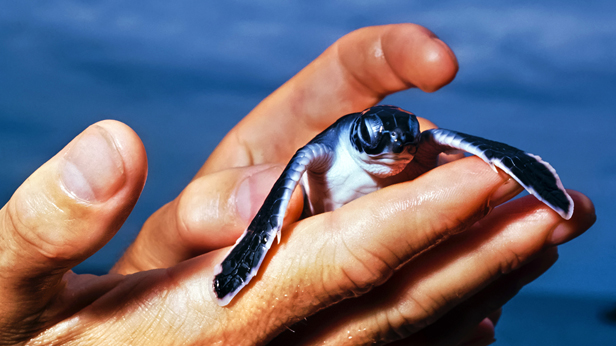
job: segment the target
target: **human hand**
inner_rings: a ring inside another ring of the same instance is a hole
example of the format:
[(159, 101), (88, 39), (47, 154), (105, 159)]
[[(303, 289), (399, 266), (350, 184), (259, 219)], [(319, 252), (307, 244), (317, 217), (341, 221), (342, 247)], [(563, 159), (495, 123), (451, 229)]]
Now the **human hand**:
[[(232, 244), (246, 228), (283, 168), (298, 148), (302, 146), (342, 115), (362, 110), (377, 103), (387, 95), (413, 87), (429, 92), (437, 90), (451, 81), (457, 72), (457, 61), (452, 51), (431, 32), (420, 26), (407, 24), (365, 28), (349, 34), (330, 47), (318, 58), (264, 100), (227, 134), (189, 185), (178, 198), (157, 211), (145, 224), (135, 242), (114, 268), (116, 272), (125, 273), (170, 266), (201, 253)], [(224, 185), (209, 175), (226, 169), (250, 166), (241, 172), (232, 170), (234, 177), (228, 180), (236, 183)], [(426, 119), (418, 117), (422, 130), (437, 127)], [(298, 200), (296, 195), (288, 214), (297, 213)], [(251, 189), (238, 188), (243, 180)], [(241, 197), (234, 195), (234, 189), (240, 189)], [(245, 180), (257, 172), (261, 172), (260, 176)]]
[[(554, 245), (548, 239), (556, 225), (562, 225), (559, 243), (573, 238), (593, 223), (592, 204), (582, 196), (574, 193), (577, 214), (567, 223), (532, 199), (521, 199), (498, 208), (467, 232), (459, 233), (484, 215), (489, 201), (493, 207), (520, 189), (472, 157), (438, 168), (412, 182), (396, 185), (362, 198), (336, 211), (298, 222), (285, 229), (282, 242), (264, 264), (261, 276), (227, 308), (221, 308), (209, 298), (212, 268), (225, 255), (225, 246), (233, 243), (268, 190), (258, 183), (274, 181), (280, 168), (265, 169), (261, 166), (234, 168), (257, 163), (282, 161), (291, 148), (270, 148), (263, 123), (257, 130), (263, 137), (235, 144), (233, 137), (261, 122), (271, 124), (270, 111), (296, 106), (303, 109), (292, 114), (314, 120), (314, 126), (295, 130), (299, 137), (308, 136), (328, 121), (309, 114), (323, 114), (300, 101), (284, 103), (292, 89), (301, 90), (325, 77), (337, 80), (327, 69), (338, 66), (333, 51), (343, 49), (346, 40), (348, 53), (370, 47), (381, 41), (386, 55), (386, 46), (403, 38), (411, 52), (426, 46), (429, 36), (419, 28), (406, 26), (391, 28), (370, 28), (346, 38), (295, 79), (265, 101), (270, 108), (261, 105), (227, 137), (182, 196), (153, 215), (131, 249), (114, 270), (118, 272), (133, 272), (154, 267), (170, 267), (123, 276), (110, 275), (97, 278), (64, 272), (104, 244), (117, 229), (136, 200), (145, 176), (145, 156), (136, 135), (114, 121), (99, 124), (113, 140), (80, 146), (86, 153), (104, 152), (102, 143), (111, 143), (123, 162), (122, 174), (93, 174), (92, 187), (77, 194), (97, 199), (87, 203), (63, 189), (59, 174), (75, 142), (30, 177), (2, 211), (3, 257), (2, 295), (3, 299), (2, 337), (45, 342), (152, 344), (196, 343), (259, 344), (272, 339), (288, 326), (324, 308), (319, 323), (311, 324), (312, 332), (301, 335), (309, 342), (342, 340), (360, 344), (369, 340), (407, 337), (410, 333), (415, 340), (447, 342), (460, 340), (509, 295), (496, 288), (518, 289), (520, 283), (532, 279), (548, 266), (554, 254), (541, 255), (544, 248)], [(329, 104), (347, 104), (350, 110), (365, 108), (395, 87), (356, 98), (322, 90), (323, 95), (301, 96), (307, 103), (323, 100), (324, 112)], [(354, 78), (331, 83), (333, 89), (362, 94), (350, 86)], [(243, 188), (253, 207), (240, 206), (235, 198)], [(342, 298), (361, 293), (385, 281), (383, 285), (355, 299), (340, 302)], [(426, 80), (409, 78), (407, 83), (431, 86)], [(349, 110), (322, 113), (331, 120)], [(208, 254), (174, 265), (181, 260), (209, 250)], [(79, 138), (94, 137), (95, 126), (82, 134)], [(431, 61), (419, 59), (411, 64), (416, 69)], [(229, 160), (227, 155), (236, 151), (247, 155)], [(502, 268), (516, 269), (511, 275), (498, 275)], [(388, 280), (397, 266), (411, 259)], [(436, 332), (456, 326), (450, 334)], [(300, 199), (295, 198), (294, 208), (299, 211)], [(450, 80), (444, 77), (434, 89)], [(248, 189), (239, 186), (246, 180)]]
[[(305, 143), (341, 115), (366, 108), (373, 105), (386, 95), (415, 85), (426, 91), (433, 91), (448, 83), (458, 70), (454, 54), (444, 44), (425, 29), (415, 26), (390, 26), (365, 29), (348, 36), (329, 49), (318, 59), (264, 101), (227, 136), (208, 160), (191, 185), (175, 200), (155, 214), (148, 222), (135, 243), (115, 269), (127, 273), (154, 267), (167, 267), (195, 254), (233, 243), (245, 228), (281, 171), (281, 167), (266, 169), (256, 166), (234, 178), (237, 183), (225, 185), (225, 191), (220, 193), (216, 178), (209, 182), (208, 174), (232, 167), (241, 167), (272, 162), (286, 163), (298, 147)], [(537, 268), (546, 269), (544, 261), (538, 260), (517, 275), (517, 280), (535, 278)], [(478, 336), (492, 338), (493, 328), (488, 320), (478, 326)], [(236, 192), (248, 190), (239, 188), (242, 179), (247, 179), (246, 186), (252, 186), (251, 193), (238, 198)], [(309, 334), (317, 336), (315, 323), (311, 323), (303, 329)], [(578, 206), (578, 213), (591, 213), (588, 203)], [(588, 225), (579, 221), (571, 228), (578, 232)], [(303, 333), (288, 333), (296, 344)], [(429, 122), (421, 119), (422, 130), (435, 126)], [(338, 331), (352, 330), (344, 323), (338, 323)], [(290, 205), (296, 216), (299, 209), (297, 200)], [(539, 256), (536, 243), (530, 257)], [(467, 329), (480, 323), (459, 324)], [(330, 317), (320, 328), (328, 325), (333, 329)], [(333, 309), (326, 309), (321, 315), (328, 316)], [(496, 257), (494, 264), (508, 260)], [(260, 169), (260, 175), (252, 175), (255, 169)], [(485, 163), (474, 163), (484, 170)], [(222, 213), (219, 201), (225, 201)], [(509, 279), (509, 284), (514, 288), (513, 279)], [(520, 190), (514, 189), (510, 197)], [(248, 201), (247, 205), (236, 201)], [(547, 253), (548, 259), (555, 254)], [(502, 196), (503, 202), (508, 196)]]

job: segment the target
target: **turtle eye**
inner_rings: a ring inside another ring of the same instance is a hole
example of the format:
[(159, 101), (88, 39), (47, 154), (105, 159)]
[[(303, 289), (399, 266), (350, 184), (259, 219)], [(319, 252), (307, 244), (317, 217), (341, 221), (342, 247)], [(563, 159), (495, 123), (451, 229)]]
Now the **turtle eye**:
[(371, 141), (371, 129), (368, 124), (367, 125), (365, 121), (361, 123), (360, 130), (360, 134), (362, 143), (367, 145), (368, 146), (372, 146), (370, 145)]
[(359, 133), (358, 135), (365, 149), (366, 148), (373, 149), (377, 147), (380, 142), (382, 136), (383, 128), (383, 124), (380, 118), (375, 115), (364, 115), (360, 123)]

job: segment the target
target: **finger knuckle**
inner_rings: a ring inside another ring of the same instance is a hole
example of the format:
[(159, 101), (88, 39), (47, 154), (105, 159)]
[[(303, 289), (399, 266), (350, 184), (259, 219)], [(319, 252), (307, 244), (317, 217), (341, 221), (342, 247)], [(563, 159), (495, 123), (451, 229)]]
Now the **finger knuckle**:
[(378, 328), (376, 339), (387, 342), (391, 342), (407, 338), (412, 335), (425, 328), (436, 321), (439, 308), (446, 304), (443, 297), (436, 297), (430, 294), (423, 295), (416, 293), (406, 297), (391, 308), (383, 311), (379, 314), (375, 315), (375, 324)]
[(202, 220), (201, 211), (205, 210), (202, 205), (202, 203), (193, 203), (193, 199), (194, 195), (193, 190), (195, 185), (191, 182), (180, 195), (175, 203), (172, 202), (173, 205), (168, 205), (175, 208), (174, 212), (175, 216), (176, 226), (180, 234), (188, 233), (199, 226)]
[(500, 260), (499, 265), (499, 274), (507, 274), (521, 267), (526, 261), (525, 256), (512, 249), (505, 248), (501, 250), (501, 255), (499, 256)]
[[(341, 271), (345, 280), (348, 284), (349, 289), (356, 295), (364, 294), (372, 289), (373, 287), (382, 283), (393, 274), (395, 266), (389, 257), (392, 257), (391, 251), (384, 251), (381, 249), (374, 249), (368, 246), (359, 247), (354, 244), (350, 244), (342, 235), (340, 238), (340, 248), (339, 253), (340, 265)], [(388, 253), (384, 255), (383, 252)]]
[(2, 215), (3, 219), (2, 224), (5, 236), (9, 238), (3, 245), (8, 248), (10, 253), (20, 254), (20, 258), (27, 254), (37, 253), (48, 259), (58, 261), (71, 259), (74, 249), (65, 240), (63, 236), (58, 236), (58, 232), (54, 232), (54, 229), (66, 227), (72, 223), (71, 218), (58, 220), (58, 214), (63, 215), (67, 213), (43, 193), (34, 197), (24, 198), (19, 194), (15, 194), (3, 209)]

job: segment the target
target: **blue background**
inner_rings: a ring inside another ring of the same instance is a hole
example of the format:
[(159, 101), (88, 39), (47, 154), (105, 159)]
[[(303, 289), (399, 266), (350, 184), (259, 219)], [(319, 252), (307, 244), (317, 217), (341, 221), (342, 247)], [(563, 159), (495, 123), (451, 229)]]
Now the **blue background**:
[(150, 165), (148, 182), (137, 207), (120, 232), (105, 248), (77, 268), (81, 271), (104, 273), (118, 258), (150, 214), (179, 194), (226, 132), (267, 95), (311, 61), (340, 36), (363, 26), (411, 21), (426, 26), (452, 47), (461, 66), (456, 81), (435, 94), (426, 94), (416, 90), (400, 93), (385, 100), (435, 121), (438, 125), (502, 141), (541, 155), (557, 169), (566, 187), (585, 192), (595, 203), (599, 220), (589, 232), (561, 248), (559, 261), (547, 274), (524, 289), (521, 295), (508, 304), (497, 334), (498, 345), (565, 344), (613, 344), (616, 340), (616, 328), (608, 314), (616, 308), (616, 235), (613, 225), (616, 220), (616, 149), (613, 143), (616, 126), (616, 2), (608, 0), (590, 2), (574, 1), (523, 1), (495, 4), (491, 1), (441, 1), (437, 3), (413, 1), (232, 1), (207, 3), (195, 1), (45, 1), (35, 6), (25, 2), (2, 3), (0, 17), (0, 200), (3, 204), (22, 181), (89, 124), (108, 117), (120, 120), (134, 128), (145, 143)]

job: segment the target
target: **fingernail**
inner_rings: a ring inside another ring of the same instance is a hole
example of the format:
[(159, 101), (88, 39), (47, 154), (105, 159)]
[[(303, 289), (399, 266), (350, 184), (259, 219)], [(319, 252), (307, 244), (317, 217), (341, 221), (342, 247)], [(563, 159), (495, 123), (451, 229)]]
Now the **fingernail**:
[(460, 346), (470, 346), (481, 345), (483, 346), (491, 344), (495, 341), (494, 337), (494, 333), (495, 325), (490, 318), (487, 317), (479, 323), (472, 334), (468, 338), (468, 340), (461, 343)]
[(591, 227), (596, 222), (597, 218), (595, 211), (594, 205), (589, 198), (575, 191), (569, 191), (575, 202), (575, 211), (571, 219), (567, 221), (561, 221), (553, 230), (550, 236), (549, 241), (551, 245), (559, 245), (572, 239), (579, 235)]
[(282, 169), (278, 166), (273, 166), (254, 173), (244, 179), (240, 184), (236, 192), (236, 201), (237, 211), (240, 217), (248, 224), (257, 213), (278, 177), (280, 176)]
[(72, 145), (64, 157), (64, 161), (61, 167), (61, 177), (63, 186), (70, 194), (79, 199), (90, 202), (104, 202), (112, 196), (123, 186), (125, 179), (123, 161), (111, 136), (102, 126), (94, 125), (82, 133), (78, 139)]
[(569, 238), (572, 232), (572, 230), (568, 223), (564, 222), (562, 222), (557, 226), (555, 227), (550, 236), (550, 245), (559, 245), (566, 242)]

